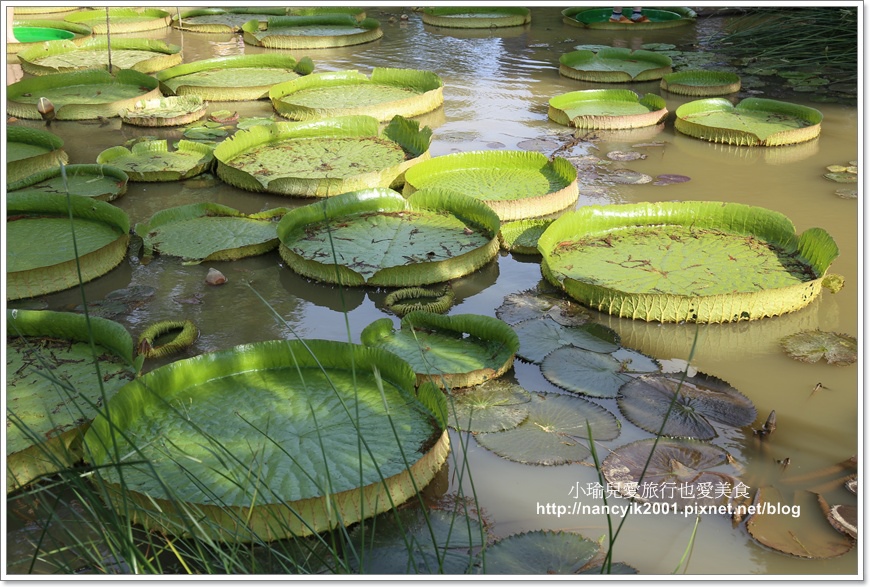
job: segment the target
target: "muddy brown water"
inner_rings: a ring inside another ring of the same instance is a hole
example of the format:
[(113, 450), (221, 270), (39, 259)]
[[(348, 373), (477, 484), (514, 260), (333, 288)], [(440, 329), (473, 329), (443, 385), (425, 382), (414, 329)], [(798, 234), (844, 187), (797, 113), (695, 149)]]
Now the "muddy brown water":
[[(765, 482), (775, 483), (782, 474), (775, 460), (790, 458), (789, 475), (807, 473), (839, 462), (859, 452), (859, 368), (797, 363), (779, 351), (779, 337), (812, 328), (858, 336), (859, 248), (859, 203), (833, 194), (840, 185), (823, 178), (826, 166), (858, 159), (858, 111), (854, 106), (812, 103), (802, 94), (792, 94), (788, 101), (813, 106), (824, 113), (821, 136), (811, 143), (774, 149), (729, 147), (709, 143), (675, 133), (672, 113), (663, 128), (581, 141), (572, 155), (605, 157), (612, 150), (629, 150), (638, 142), (662, 141), (662, 146), (643, 149), (647, 159), (609, 164), (652, 175), (675, 174), (690, 176), (689, 182), (664, 186), (615, 184), (602, 173), (581, 172), (581, 196), (577, 205), (663, 201), (708, 200), (758, 205), (787, 214), (800, 232), (817, 225), (832, 234), (841, 252), (830, 271), (844, 276), (846, 285), (836, 296), (825, 291), (811, 306), (786, 316), (749, 323), (704, 326), (651, 324), (595, 313), (596, 319), (619, 332), (623, 344), (660, 359), (688, 359), (696, 331), (699, 336), (692, 367), (728, 382), (756, 403), (759, 427), (771, 410), (776, 410), (778, 426), (762, 451), (748, 428), (714, 439)], [(367, 74), (375, 67), (404, 67), (438, 72), (445, 84), (443, 108), (419, 119), (433, 128), (432, 156), (471, 150), (514, 149), (524, 140), (553, 136), (563, 141), (568, 130), (547, 119), (547, 101), (553, 95), (597, 86), (559, 76), (558, 57), (579, 44), (630, 45), (672, 43), (684, 48), (698, 44), (722, 22), (722, 17), (703, 19), (687, 27), (637, 33), (586, 30), (561, 23), (560, 8), (536, 7), (531, 26), (479, 31), (447, 30), (423, 25), (417, 13), (389, 8), (368, 8), (368, 15), (381, 20), (385, 36), (376, 42), (341, 49), (288, 52), (295, 57), (311, 56), (318, 71), (356, 69)], [(297, 336), (358, 341), (361, 328), (388, 314), (382, 310), (384, 291), (358, 289), (346, 291), (307, 281), (283, 266), (277, 251), (253, 259), (186, 267), (176, 259), (159, 257), (146, 266), (134, 255), (108, 274), (84, 286), (87, 300), (100, 300), (110, 292), (135, 285), (153, 286), (158, 292), (147, 303), (118, 318), (136, 337), (149, 322), (183, 317), (193, 319), (202, 331), (190, 355), (250, 342)], [(603, 515), (556, 516), (537, 513), (537, 504), (572, 503), (571, 488), (598, 481), (594, 468), (582, 465), (535, 467), (505, 461), (464, 437), (476, 494), (497, 537), (537, 529), (566, 529), (596, 539), (608, 532)], [(805, 560), (776, 553), (754, 542), (742, 525), (734, 529), (725, 516), (703, 515), (685, 571), (700, 575), (855, 574), (858, 567), (857, 549), (832, 560)], [(177, 183), (130, 183), (127, 194), (114, 202), (136, 223), (167, 207), (198, 202), (216, 202), (248, 212), (309, 203), (275, 195), (248, 193), (223, 184), (195, 179)], [(677, 566), (692, 535), (694, 517), (651, 515), (630, 515), (615, 546), (614, 560), (624, 561), (645, 574), (670, 574)], [(506, 295), (535, 287), (542, 279), (536, 259), (502, 254), (481, 271), (453, 283), (457, 298), (451, 313), (493, 314)], [(50, 130), (63, 138), (71, 163), (93, 163), (100, 151), (144, 134), (177, 140), (178, 129), (142, 129), (121, 124), (117, 117), (104, 126), (74, 122), (54, 122)], [(267, 52), (230, 35), (203, 35), (166, 29), (145, 35), (183, 46), (184, 62), (218, 56)], [(71, 290), (8, 306), (72, 310), (81, 302), (80, 293)], [(510, 376), (530, 390), (558, 391), (541, 376), (538, 366), (517, 362)], [(235, 109), (243, 116), (273, 114), (269, 101), (211, 104), (211, 110)], [(619, 439), (599, 445), (599, 454), (648, 435), (625, 421)], [(204, 284), (209, 266), (221, 270), (230, 281), (217, 289)], [(446, 475), (449, 493), (457, 490), (456, 464), (461, 452), (455, 449)], [(249, 282), (288, 323), (281, 326), (244, 282)], [(855, 497), (838, 488), (825, 494), (832, 503), (855, 503)], [(614, 86), (659, 94), (658, 81)], [(663, 93), (670, 113), (689, 98)], [(600, 403), (619, 416), (612, 399)], [(42, 122), (20, 121), (25, 126), (42, 127)], [(827, 388), (811, 393), (818, 382)]]

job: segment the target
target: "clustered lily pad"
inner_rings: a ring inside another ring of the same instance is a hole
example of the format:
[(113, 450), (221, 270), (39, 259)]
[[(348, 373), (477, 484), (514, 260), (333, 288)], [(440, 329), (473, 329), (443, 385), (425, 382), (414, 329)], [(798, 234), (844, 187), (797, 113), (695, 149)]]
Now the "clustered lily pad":
[(508, 430), (516, 427), (528, 417), (532, 394), (514, 382), (500, 378), (490, 380), (474, 387), (463, 389), (453, 389), (448, 400), (448, 425), (453, 428), (474, 433)]
[(521, 292), (507, 295), (502, 304), (495, 311), (497, 317), (509, 324), (514, 325), (535, 318), (550, 317), (562, 326), (579, 326), (591, 321), (591, 315), (585, 308), (557, 293), (541, 292), (533, 290), (528, 290)]
[(569, 575), (582, 572), (599, 553), (601, 548), (599, 543), (574, 532), (538, 530), (516, 534), (503, 538), (487, 546), (478, 557), (479, 572), (487, 574), (538, 575)]
[(58, 196), (74, 195), (93, 198), (93, 199), (108, 202), (112, 201), (126, 194), (129, 176), (122, 170), (110, 165), (88, 164), (73, 164), (46, 172), (48, 177), (38, 182), (19, 189), (16, 193), (33, 193), (54, 194)]
[(571, 345), (581, 348), (601, 353), (609, 353), (618, 349), (618, 335), (611, 328), (592, 322), (574, 326), (561, 324), (548, 316), (541, 319), (532, 319), (524, 321), (514, 326), (520, 342), (518, 356), (533, 363), (540, 363), (552, 352), (567, 345)]
[(61, 138), (46, 130), (10, 125), (7, 129), (7, 135), (5, 147), (6, 155), (6, 186), (9, 191), (34, 184), (48, 178), (60, 169), (60, 165), (68, 162), (69, 156), (63, 149), (64, 142)]
[(199, 95), (185, 95), (136, 101), (131, 107), (120, 110), (119, 115), (124, 123), (130, 124), (135, 126), (152, 127), (179, 126), (195, 121), (205, 116), (208, 105)]
[(613, 398), (635, 375), (659, 371), (660, 367), (655, 361), (635, 352), (623, 349), (622, 359), (617, 358), (613, 353), (599, 352), (573, 346), (563, 346), (553, 351), (545, 357), (541, 364), (541, 372), (547, 380), (565, 390), (593, 397), (606, 398)]

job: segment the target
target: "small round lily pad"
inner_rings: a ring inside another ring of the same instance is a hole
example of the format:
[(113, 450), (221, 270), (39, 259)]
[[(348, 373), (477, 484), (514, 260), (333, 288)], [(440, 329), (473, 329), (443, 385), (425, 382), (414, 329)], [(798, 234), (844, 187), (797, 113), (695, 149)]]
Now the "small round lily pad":
[(502, 304), (495, 310), (496, 316), (509, 324), (515, 325), (521, 322), (535, 318), (549, 317), (563, 326), (577, 326), (587, 323), (592, 319), (590, 313), (580, 305), (558, 294), (529, 290), (521, 292), (510, 294), (505, 297)]
[(857, 361), (858, 344), (856, 338), (849, 335), (830, 332), (805, 330), (783, 338), (780, 342), (783, 349), (790, 357), (803, 362), (814, 363), (823, 358), (830, 364), (843, 366), (852, 364)]
[(534, 319), (525, 321), (514, 326), (520, 342), (518, 356), (533, 363), (541, 363), (550, 353), (563, 346), (570, 345), (589, 350), (604, 353), (615, 351), (618, 347), (618, 335), (611, 329), (602, 325), (592, 322), (578, 326), (563, 326), (551, 318), (547, 317), (542, 319)]
[(640, 371), (631, 370), (631, 360), (622, 361), (609, 354), (597, 352), (571, 346), (566, 346), (555, 350), (546, 357), (541, 364), (541, 372), (547, 380), (565, 390), (589, 396), (603, 398), (614, 398), (622, 386), (632, 379), (632, 374), (659, 370), (657, 365), (652, 361), (637, 362)]
[(576, 574), (600, 552), (600, 543), (573, 532), (538, 530), (509, 536), (499, 540), (490, 545), (479, 555), (476, 565), (481, 573), (490, 574), (537, 575)]
[(502, 379), (495, 379), (471, 388), (453, 390), (448, 401), (448, 425), (456, 429), (474, 433), (485, 432), (496, 432), (515, 428), (528, 417), (532, 395), (518, 384)]

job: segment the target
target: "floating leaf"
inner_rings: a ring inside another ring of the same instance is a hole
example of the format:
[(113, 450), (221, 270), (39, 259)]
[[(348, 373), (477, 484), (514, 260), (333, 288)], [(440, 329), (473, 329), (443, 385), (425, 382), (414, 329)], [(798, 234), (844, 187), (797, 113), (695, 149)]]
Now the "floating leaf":
[(636, 185), (649, 183), (653, 181), (652, 177), (646, 174), (627, 169), (615, 169), (607, 175), (607, 178), (617, 184)]
[(846, 199), (858, 199), (858, 190), (854, 189), (849, 189), (842, 188), (835, 190), (834, 194), (841, 198)]
[(494, 379), (472, 388), (458, 390), (454, 389), (448, 402), (449, 417), (448, 424), (453, 428), (475, 433), (482, 432), (496, 432), (514, 428), (528, 417), (528, 406), (532, 399), (531, 394), (519, 385), (502, 379)]
[(623, 364), (610, 355), (571, 346), (565, 346), (551, 352), (541, 363), (541, 372), (548, 381), (568, 391), (601, 398), (611, 398), (616, 396), (621, 386), (632, 378), (623, 372)]
[(828, 364), (841, 365), (848, 365), (854, 363), (857, 359), (858, 345), (856, 339), (849, 335), (830, 332), (805, 330), (783, 338), (780, 342), (783, 349), (788, 355), (797, 360), (814, 364), (824, 357)]
[(615, 161), (633, 161), (637, 160), (646, 159), (648, 155), (635, 151), (612, 151), (607, 153), (608, 159)]
[(514, 327), (520, 341), (520, 348), (517, 355), (525, 360), (535, 363), (541, 363), (547, 355), (559, 348), (567, 345), (571, 345), (585, 349), (602, 353), (612, 352), (618, 348), (618, 335), (612, 330), (604, 326), (594, 323), (589, 323), (578, 326), (564, 326), (547, 317), (542, 319), (531, 319), (518, 324)]
[(656, 176), (653, 185), (668, 185), (672, 184), (688, 182), (691, 178), (687, 176), (682, 175), (670, 174), (661, 174)]
[[(573, 532), (538, 530), (514, 535), (501, 539), (486, 547), (482, 553), (477, 556), (476, 566), (479, 572), (488, 574), (539, 575), (573, 574), (578, 572), (598, 554), (600, 546), (597, 542)], [(485, 572), (483, 566), (485, 560)]]
[(837, 173), (830, 173), (824, 174), (824, 178), (834, 181), (838, 183), (858, 183), (858, 175), (856, 174), (845, 172), (839, 172)]
[[(654, 434), (660, 431), (665, 436), (694, 438), (704, 440), (715, 438), (717, 434), (710, 421), (736, 427), (750, 425), (758, 415), (751, 401), (726, 383), (716, 378), (701, 374), (683, 379), (679, 376), (654, 374), (640, 377), (627, 383), (622, 387), (618, 401), (619, 409), (627, 419), (642, 429)], [(670, 413), (663, 429), (662, 424), (669, 409)]]
[(525, 464), (552, 465), (581, 462), (591, 455), (588, 445), (588, 424), (595, 440), (614, 440), (620, 433), (620, 422), (609, 412), (596, 404), (578, 397), (549, 393), (537, 393), (528, 407), (530, 415), (517, 427), (503, 432), (483, 433), (476, 436), (479, 443), (489, 450), (509, 460)]
[(549, 317), (564, 326), (579, 326), (588, 322), (591, 318), (589, 312), (577, 304), (557, 294), (537, 292), (533, 290), (528, 290), (523, 292), (507, 295), (502, 304), (495, 311), (497, 317), (509, 324), (515, 325), (526, 320), (537, 318)]

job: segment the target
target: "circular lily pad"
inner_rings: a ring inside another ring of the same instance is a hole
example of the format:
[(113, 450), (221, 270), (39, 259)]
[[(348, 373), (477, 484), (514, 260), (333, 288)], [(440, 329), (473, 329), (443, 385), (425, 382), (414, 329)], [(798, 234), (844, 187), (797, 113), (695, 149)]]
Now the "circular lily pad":
[(194, 95), (174, 96), (137, 101), (131, 107), (120, 110), (119, 115), (124, 123), (136, 126), (153, 127), (180, 126), (201, 119), (206, 113), (208, 105), (200, 96)]
[(45, 130), (13, 125), (8, 125), (5, 149), (6, 167), (6, 186), (8, 190), (13, 190), (36, 183), (50, 176), (69, 160), (68, 154), (63, 150), (63, 139)]
[[(13, 23), (13, 34), (15, 39), (7, 39), (6, 48), (7, 55), (16, 54), (25, 49), (38, 46), (48, 40), (73, 40), (80, 41), (92, 35), (92, 27), (82, 24), (75, 24), (60, 20), (46, 19), (41, 18), (37, 19), (28, 19), (20, 20), (16, 19)], [(15, 8), (16, 16), (18, 16), (23, 7), (19, 6)]]
[(476, 439), (484, 447), (502, 457), (515, 462), (538, 465), (558, 465), (584, 462), (591, 454), (588, 444), (590, 428), (595, 441), (614, 440), (620, 433), (620, 422), (607, 410), (582, 398), (550, 393), (538, 393), (533, 396), (533, 401), (528, 405), (529, 415), (518, 427), (506, 431), (477, 434)]
[(718, 506), (730, 503), (739, 480), (726, 471), (733, 472), (734, 468), (728, 464), (728, 452), (717, 446), (697, 441), (660, 438), (640, 440), (615, 449), (602, 461), (602, 471), (605, 478), (623, 496), (643, 502), (675, 504), (681, 512), (688, 506)]
[(24, 194), (8, 193), (7, 197), (6, 252), (7, 300), (14, 300), (60, 291), (76, 286), (80, 281), (87, 282), (107, 273), (121, 262), (126, 255), (129, 238), (129, 218), (124, 211), (110, 204), (80, 196), (58, 197), (52, 194)]
[(114, 75), (105, 70), (90, 69), (68, 73), (61, 73), (25, 79), (7, 86), (7, 114), (24, 119), (41, 120), (42, 116), (38, 109), (38, 101), (43, 98), (50, 101), (54, 108), (54, 117), (58, 120), (83, 120), (116, 117), (121, 109), (129, 107), (138, 100), (160, 97), (157, 80), (143, 73), (132, 70), (118, 70)]
[(496, 432), (514, 428), (527, 418), (529, 411), (528, 407), (532, 399), (531, 394), (519, 385), (502, 379), (494, 379), (472, 388), (453, 390), (448, 401), (448, 425), (453, 428), (474, 433), (487, 432)]
[(132, 181), (151, 182), (176, 181), (193, 177), (209, 169), (214, 160), (212, 148), (207, 145), (187, 140), (179, 140), (175, 151), (170, 151), (168, 141), (164, 140), (139, 141), (129, 149), (120, 145), (101, 152), (97, 157), (97, 163), (115, 166), (126, 172)]
[(347, 193), (290, 211), (278, 225), (278, 235), (281, 242), (279, 252), (290, 268), (312, 279), (348, 285), (376, 285), (392, 287), (407, 287), (447, 281), (474, 272), (493, 259), (498, 251), (497, 233), (498, 220), (494, 213), (480, 202), (465, 196), (424, 189), (406, 199), (396, 192), (386, 189), (373, 189)]
[(62, 172), (60, 168), (53, 169), (47, 178), (16, 191), (16, 193), (43, 193), (64, 196), (68, 193), (74, 195), (86, 197), (108, 202), (112, 201), (126, 193), (129, 176), (122, 169), (109, 165), (75, 164), (65, 166)]
[(576, 326), (564, 326), (549, 317), (527, 320), (514, 326), (520, 342), (520, 348), (517, 354), (521, 358), (534, 363), (540, 363), (552, 352), (561, 347), (569, 345), (601, 353), (608, 353), (618, 349), (618, 335), (609, 328), (592, 322)]
[(229, 207), (211, 203), (201, 203), (166, 209), (155, 214), (150, 219), (135, 226), (135, 232), (143, 241), (143, 261), (149, 260), (155, 250), (164, 255), (181, 257), (185, 264), (196, 264), (206, 261), (225, 261), (263, 254), (276, 248), (279, 243), (276, 230), (277, 221), (288, 211), (285, 207), (252, 214), (245, 214)]
[(659, 370), (657, 365), (650, 361), (638, 362), (636, 367), (630, 367), (630, 360), (624, 362), (609, 354), (584, 349), (572, 346), (565, 346), (555, 350), (545, 357), (541, 364), (541, 372), (547, 380), (565, 390), (589, 396), (603, 398), (614, 398), (622, 386), (632, 380), (632, 374)]
[(472, 314), (457, 314), (446, 316), (425, 312), (413, 312), (402, 318), (400, 330), (394, 330), (392, 320), (386, 318), (378, 320), (364, 328), (361, 334), (361, 341), (364, 345), (381, 348), (390, 351), (409, 363), (417, 375), (418, 383), (430, 381), (445, 389), (471, 387), (501, 376), (512, 366), (518, 346), (516, 335), (509, 326), (492, 317)]
[[(563, 22), (586, 27), (592, 29), (615, 30), (647, 30), (678, 27), (693, 23), (696, 16), (695, 12), (689, 8), (683, 7), (669, 7), (665, 9), (644, 7), (643, 14), (648, 18), (648, 22), (628, 23), (611, 22), (612, 8), (571, 8), (563, 11)], [(623, 8), (623, 15), (627, 18), (632, 17), (632, 7)]]
[(676, 109), (675, 128), (682, 133), (697, 138), (713, 142), (751, 146), (773, 146), (807, 142), (819, 136), (821, 129), (822, 113), (813, 108), (775, 100), (759, 98), (746, 98), (734, 106), (726, 98), (711, 98), (686, 103)]
[(671, 73), (661, 77), (660, 88), (674, 94), (698, 97), (719, 96), (739, 91), (741, 87), (741, 80), (737, 74), (729, 72), (721, 72), (706, 70), (684, 70), (677, 72)]
[(856, 173), (846, 172), (834, 172), (823, 174), (825, 178), (838, 183), (858, 183), (858, 176)]
[(616, 169), (607, 174), (607, 179), (617, 184), (628, 185), (640, 185), (650, 183), (654, 180), (652, 177), (643, 173), (628, 169)]
[[(176, 535), (207, 536), (225, 541), (245, 541), (304, 536), (352, 523), (399, 505), (429, 483), (445, 461), (449, 448), (449, 437), (417, 395), (434, 398), (441, 393), (430, 386), (414, 395), (415, 377), (409, 366), (388, 353), (347, 343), (315, 340), (260, 342), (178, 361), (154, 370), (129, 384), (106, 405), (104, 415), (95, 420), (84, 439), (86, 460), (97, 468), (115, 505), (142, 525)], [(133, 450), (148, 466), (118, 465)], [(188, 523), (191, 508), (197, 512), (197, 524)], [(184, 513), (171, 504), (185, 503)], [(365, 448), (359, 452), (359, 438), (363, 438)]]
[(428, 25), (448, 28), (481, 29), (499, 28), (525, 25), (531, 22), (531, 13), (529, 9), (524, 7), (499, 7), (491, 6), (481, 7), (465, 6), (457, 7), (429, 7), (422, 10), (421, 16), (423, 23)]
[(641, 98), (633, 90), (602, 90), (583, 90), (565, 93), (554, 97), (549, 100), (548, 118), (560, 124), (591, 130), (606, 130), (629, 129), (654, 126), (667, 117), (668, 113), (665, 102), (661, 97), (653, 94), (646, 94)]
[(432, 131), (426, 126), (422, 130), (417, 122), (396, 115), (382, 133), (377, 119), (367, 116), (347, 116), (307, 122), (283, 122), (267, 126), (253, 126), (222, 142), (215, 150), (218, 176), (226, 182), (246, 190), (261, 191), (295, 196), (326, 197), (367, 188), (386, 188), (401, 183), (405, 170), (428, 157)]
[(784, 215), (762, 208), (719, 202), (665, 202), (606, 206), (588, 206), (562, 215), (539, 237), (543, 275), (575, 299), (598, 310), (625, 317), (662, 322), (694, 321), (703, 323), (753, 320), (797, 310), (809, 304), (820, 292), (827, 269), (839, 252), (829, 233), (815, 227), (797, 236), (792, 223)]
[(600, 83), (621, 83), (657, 80), (672, 72), (672, 61), (670, 57), (650, 51), (611, 47), (596, 52), (584, 50), (570, 52), (560, 56), (560, 74), (571, 79)]
[[(757, 413), (753, 403), (735, 389), (717, 378), (701, 374), (683, 379), (679, 376), (662, 374), (650, 374), (629, 381), (619, 390), (620, 396), (617, 401), (620, 411), (631, 422), (650, 433), (668, 436), (710, 440), (718, 435), (711, 421), (733, 427), (742, 427), (751, 424), (756, 419)], [(667, 421), (662, 425), (667, 414)]]
[(383, 37), (383, 32), (377, 19), (368, 18), (358, 21), (356, 17), (350, 14), (320, 14), (311, 16), (278, 16), (269, 18), (263, 27), (258, 20), (251, 20), (241, 27), (244, 43), (255, 46), (282, 49), (316, 49), (351, 46), (374, 41)]
[(480, 199), (494, 210), (502, 221), (542, 216), (563, 210), (576, 202), (579, 195), (577, 183), (577, 170), (570, 162), (560, 157), (549, 159), (542, 153), (527, 151), (495, 150), (457, 153), (441, 156), (417, 164), (406, 171), (404, 192), (406, 196), (423, 187), (435, 187), (455, 191)]
[(830, 332), (805, 330), (785, 337), (780, 342), (783, 349), (790, 357), (803, 362), (814, 363), (824, 358), (827, 363), (841, 366), (856, 363), (858, 354), (858, 344), (856, 338), (849, 335)]
[(653, 185), (669, 185), (679, 183), (683, 183), (691, 180), (689, 176), (674, 174), (661, 174), (656, 176)]
[(532, 575), (576, 574), (600, 552), (600, 544), (595, 541), (574, 532), (538, 530), (509, 536), (488, 545), (478, 557), (479, 572), (487, 574)]
[(169, 13), (163, 10), (151, 8), (138, 9), (130, 8), (107, 8), (77, 11), (64, 17), (67, 22), (86, 25), (92, 28), (93, 34), (98, 35), (141, 32), (155, 30), (168, 27), (171, 21), (171, 17)]
[[(88, 323), (83, 315), (50, 311), (6, 310), (6, 367), (7, 371), (6, 416), (7, 493), (29, 483), (40, 475), (52, 473), (81, 460), (80, 438), (104, 401), (110, 399), (118, 389), (134, 377), (138, 368), (133, 357), (133, 345), (131, 335), (118, 323), (92, 316)], [(89, 332), (93, 335), (103, 383), (101, 387), (92, 384), (98, 376)]]
[[(34, 75), (42, 75), (108, 67), (108, 40), (104, 38), (95, 38), (79, 42), (65, 41), (47, 43), (20, 51), (17, 55), (24, 72)], [(158, 40), (121, 38), (112, 40), (111, 49), (111, 63), (113, 69), (131, 69), (148, 74), (179, 64), (182, 60), (181, 48)]]
[(550, 317), (562, 326), (579, 326), (591, 321), (591, 314), (581, 306), (557, 294), (536, 292), (532, 290), (507, 295), (502, 304), (495, 311), (497, 317), (506, 322), (513, 325), (535, 318)]
[(309, 120), (328, 117), (352, 115), (366, 115), (374, 117), (381, 121), (389, 121), (395, 114), (411, 118), (434, 110), (443, 104), (443, 83), (438, 75), (427, 71), (408, 69), (374, 68), (370, 78), (356, 71), (344, 71), (313, 74), (273, 86), (269, 92), (269, 97), (276, 111), (285, 118), (293, 120)]
[(286, 15), (287, 8), (282, 7), (228, 7), (224, 8), (197, 8), (172, 15), (172, 27), (186, 31), (217, 34), (221, 33), (228, 34), (240, 33), (242, 25), (252, 20), (257, 20), (264, 23), (271, 17)]

